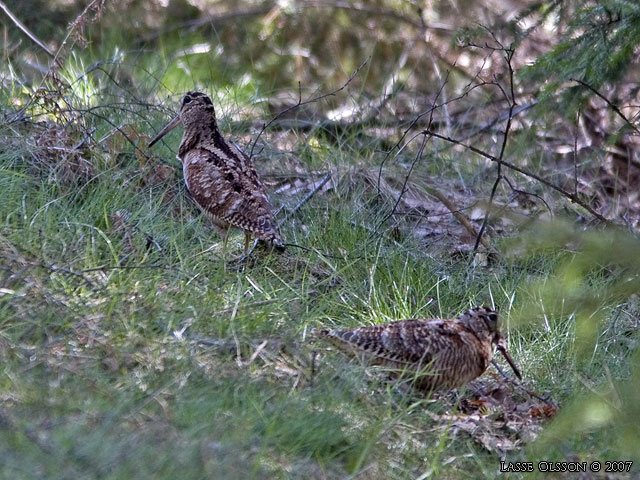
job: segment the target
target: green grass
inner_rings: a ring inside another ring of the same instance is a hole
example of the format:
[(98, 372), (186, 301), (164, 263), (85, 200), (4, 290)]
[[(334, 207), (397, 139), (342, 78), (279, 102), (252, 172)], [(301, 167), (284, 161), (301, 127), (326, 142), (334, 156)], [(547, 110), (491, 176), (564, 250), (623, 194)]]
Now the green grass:
[[(186, 199), (180, 172), (168, 149), (159, 149), (144, 163), (126, 141), (84, 151), (94, 170), (89, 180), (69, 172), (62, 177), (61, 159), (43, 165), (30, 143), (33, 133), (27, 125), (21, 130), (5, 128), (0, 134), (10, 148), (0, 149), (0, 357), (2, 364), (0, 379), (0, 476), (7, 478), (418, 478), (495, 478), (501, 457), (434, 416), (456, 411), (463, 395), (431, 398), (375, 373), (310, 339), (311, 327), (356, 326), (405, 318), (454, 315), (471, 305), (492, 304), (500, 308), (510, 339), (510, 349), (532, 391), (547, 393), (562, 406), (558, 422), (543, 423), (541, 439), (507, 454), (509, 460), (566, 458), (639, 460), (636, 453), (622, 449), (603, 426), (620, 425), (631, 413), (632, 388), (618, 391), (619, 397), (600, 422), (574, 428), (581, 398), (637, 375), (637, 334), (632, 327), (634, 312), (624, 298), (601, 298), (596, 336), (587, 355), (577, 341), (574, 303), (542, 315), (550, 291), (563, 298), (563, 292), (609, 291), (621, 281), (620, 272), (584, 268), (571, 279), (585, 283), (564, 285), (561, 274), (582, 252), (568, 252), (562, 245), (512, 259), (504, 254), (484, 268), (425, 245), (405, 234), (397, 241), (374, 235), (363, 226), (375, 226), (393, 204), (376, 198), (370, 188), (348, 179), (329, 192), (316, 194), (282, 228), (283, 237), (308, 249), (292, 248), (282, 255), (259, 252), (242, 267), (229, 260), (241, 251), (239, 234), (231, 239), (229, 258), (221, 259), (221, 243), (195, 206)], [(321, 149), (303, 143), (300, 155), (310, 170), (330, 163), (343, 171), (374, 165), (377, 158), (367, 147), (353, 150), (349, 136)], [(148, 179), (162, 161), (176, 168), (166, 178), (151, 183)], [(278, 157), (260, 156), (259, 169), (278, 174)], [(132, 120), (119, 110), (107, 112), (113, 125)], [(119, 228), (114, 213), (127, 210), (126, 229)], [(274, 204), (295, 204), (297, 199), (274, 195)], [(147, 124), (135, 123), (138, 133), (151, 133)], [(434, 174), (432, 163), (415, 175)], [(629, 423), (626, 432), (630, 439), (638, 423)], [(167, 143), (175, 149), (176, 136)]]

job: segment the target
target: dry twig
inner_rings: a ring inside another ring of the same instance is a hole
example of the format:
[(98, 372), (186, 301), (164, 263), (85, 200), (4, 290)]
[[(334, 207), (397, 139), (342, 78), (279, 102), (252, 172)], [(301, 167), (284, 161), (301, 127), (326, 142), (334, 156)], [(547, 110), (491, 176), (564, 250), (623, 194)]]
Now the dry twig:
[(53, 58), (55, 58), (55, 54), (28, 29), (9, 9), (4, 3), (5, 2), (0, 1), (0, 9), (2, 9), (12, 22), (35, 43), (49, 55)]
[(254, 149), (258, 141), (266, 129), (275, 121), (287, 113), (303, 105), (313, 103), (328, 97), (333, 96), (345, 89), (354, 79), (362, 68), (367, 64), (371, 57), (368, 57), (361, 63), (342, 86), (330, 92), (322, 94), (307, 100), (302, 101), (301, 89), (299, 84), (299, 97), (297, 103), (281, 111), (267, 123), (262, 128), (253, 142), (249, 153), (249, 157), (252, 158)]

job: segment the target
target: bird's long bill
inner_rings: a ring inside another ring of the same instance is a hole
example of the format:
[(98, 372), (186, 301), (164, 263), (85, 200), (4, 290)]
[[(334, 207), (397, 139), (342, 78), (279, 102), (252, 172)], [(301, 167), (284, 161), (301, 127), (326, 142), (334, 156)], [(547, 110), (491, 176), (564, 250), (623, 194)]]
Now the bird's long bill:
[(497, 348), (501, 353), (509, 364), (518, 379), (522, 379), (521, 373), (518, 368), (515, 364), (502, 342), (497, 343)]
[(152, 147), (156, 143), (165, 135), (179, 124), (181, 120), (180, 115), (176, 115), (158, 134), (148, 145), (148, 148)]

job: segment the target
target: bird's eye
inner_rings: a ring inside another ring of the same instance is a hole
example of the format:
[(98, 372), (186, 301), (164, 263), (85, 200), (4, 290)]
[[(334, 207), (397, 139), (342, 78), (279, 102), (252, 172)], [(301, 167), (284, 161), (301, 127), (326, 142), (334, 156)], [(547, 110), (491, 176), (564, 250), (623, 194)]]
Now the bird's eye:
[(495, 313), (490, 313), (488, 316), (491, 321), (496, 322), (498, 319), (498, 315)]
[(185, 96), (183, 100), (183, 105), (188, 103), (192, 100), (191, 97), (187, 96)]

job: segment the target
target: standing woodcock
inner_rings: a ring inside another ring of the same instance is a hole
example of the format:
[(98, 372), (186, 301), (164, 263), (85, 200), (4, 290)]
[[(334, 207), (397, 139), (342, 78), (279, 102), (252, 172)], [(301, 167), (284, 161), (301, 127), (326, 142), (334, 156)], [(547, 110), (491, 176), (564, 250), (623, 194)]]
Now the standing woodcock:
[(200, 92), (190, 91), (182, 98), (179, 113), (159, 133), (149, 144), (149, 148), (180, 123), (184, 126), (183, 136), (178, 151), (177, 158), (182, 162), (184, 178), (188, 191), (213, 224), (222, 238), (225, 246), (228, 231), (231, 226), (244, 230), (245, 235), (245, 244), (244, 251), (246, 256), (251, 236), (270, 242), (273, 246), (282, 247), (282, 242), (264, 186), (258, 175), (251, 159), (238, 149), (227, 144), (219, 131), (212, 102), (208, 96)]
[(464, 312), (456, 319), (411, 319), (373, 326), (342, 330), (337, 329), (325, 330), (314, 329), (313, 333), (328, 340), (341, 349), (354, 353), (369, 363), (386, 365), (415, 375), (417, 387), (429, 390), (449, 389), (464, 385), (479, 376), (485, 371), (493, 356), (493, 344), (495, 344), (510, 365), (517, 377), (521, 379), (521, 374), (506, 350), (499, 328), (499, 315), (489, 307), (476, 307)]

